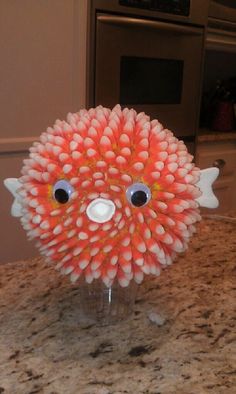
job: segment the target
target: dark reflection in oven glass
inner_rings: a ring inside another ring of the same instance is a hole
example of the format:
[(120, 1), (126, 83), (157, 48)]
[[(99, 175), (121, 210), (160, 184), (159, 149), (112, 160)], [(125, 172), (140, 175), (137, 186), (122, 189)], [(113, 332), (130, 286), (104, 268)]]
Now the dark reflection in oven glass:
[(184, 63), (183, 60), (170, 59), (137, 57), (121, 56), (120, 73), (120, 103), (124, 105), (131, 104), (179, 104), (181, 101)]

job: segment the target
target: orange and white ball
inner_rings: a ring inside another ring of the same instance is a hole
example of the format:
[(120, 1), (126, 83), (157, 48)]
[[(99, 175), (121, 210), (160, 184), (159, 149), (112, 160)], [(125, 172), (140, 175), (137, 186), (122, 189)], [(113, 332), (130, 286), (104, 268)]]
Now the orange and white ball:
[(18, 193), (22, 207), (21, 223), (27, 232), (30, 239), (35, 239), (40, 252), (64, 274), (69, 274), (73, 283), (83, 274), (88, 283), (100, 278), (109, 287), (116, 279), (121, 286), (127, 286), (132, 279), (141, 284), (144, 274), (160, 275), (161, 267), (171, 264), (177, 253), (182, 252), (186, 249), (189, 239), (195, 230), (194, 224), (200, 219), (197, 198), (202, 194), (196, 184), (199, 180), (200, 170), (192, 162), (192, 157), (187, 151), (185, 144), (177, 139), (170, 130), (166, 129), (156, 120), (152, 120), (144, 113), (137, 114), (133, 109), (122, 109), (118, 105), (111, 110), (100, 106), (73, 114), (68, 114), (66, 121), (57, 120), (54, 126), (42, 134), (39, 142), (35, 142), (31, 148), (29, 158), (24, 161)]

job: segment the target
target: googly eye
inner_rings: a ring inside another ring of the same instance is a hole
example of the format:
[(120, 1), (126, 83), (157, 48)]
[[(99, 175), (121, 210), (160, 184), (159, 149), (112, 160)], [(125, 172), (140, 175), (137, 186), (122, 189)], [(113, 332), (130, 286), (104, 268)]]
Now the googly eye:
[(132, 205), (136, 207), (140, 207), (145, 205), (150, 201), (151, 197), (151, 192), (149, 188), (145, 184), (141, 183), (135, 183), (129, 187), (128, 188), (126, 191), (126, 195), (127, 199)]
[(53, 190), (53, 195), (56, 201), (62, 204), (64, 204), (68, 202), (72, 193), (73, 193), (74, 189), (72, 186), (68, 181), (64, 180), (60, 180), (55, 183)]

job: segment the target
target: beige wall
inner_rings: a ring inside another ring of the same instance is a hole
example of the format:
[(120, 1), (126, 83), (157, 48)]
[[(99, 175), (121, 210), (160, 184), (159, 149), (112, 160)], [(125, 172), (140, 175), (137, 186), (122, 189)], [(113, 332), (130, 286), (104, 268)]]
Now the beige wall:
[(34, 248), (29, 244), (17, 218), (11, 218), (10, 213), (12, 198), (8, 192), (4, 190), (2, 182), (5, 177), (19, 177), (22, 160), (27, 154), (27, 150), (34, 139), (58, 118), (64, 118), (69, 111), (73, 112), (84, 106), (86, 101), (85, 92), (86, 66), (86, 40), (87, 0), (0, 0), (0, 117), (1, 121), (0, 132), (0, 232), (0, 263), (31, 257), (35, 252)]

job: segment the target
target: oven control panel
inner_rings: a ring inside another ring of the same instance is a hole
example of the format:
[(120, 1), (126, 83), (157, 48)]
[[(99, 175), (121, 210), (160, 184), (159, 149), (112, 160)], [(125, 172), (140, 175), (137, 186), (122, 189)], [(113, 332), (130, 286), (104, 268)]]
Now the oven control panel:
[(189, 16), (190, 12), (190, 0), (119, 0), (119, 4), (125, 6), (144, 9), (172, 14), (185, 16)]

